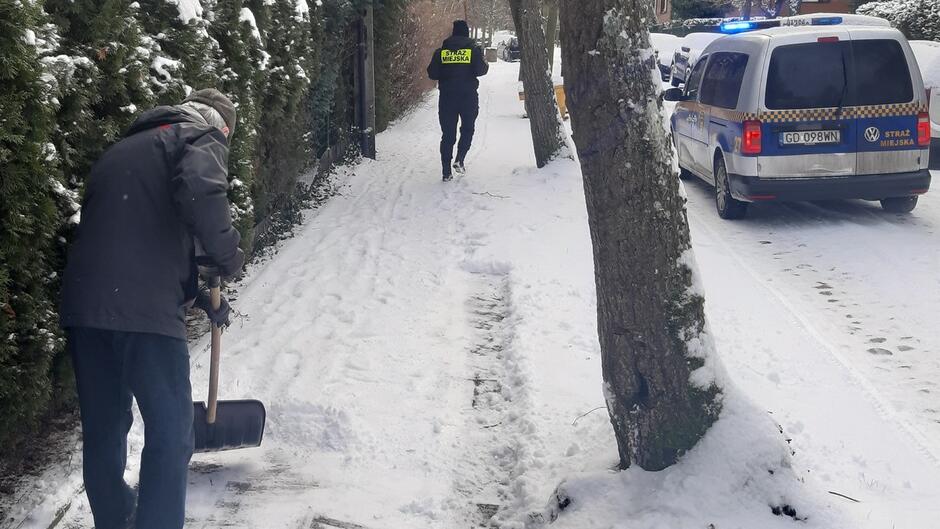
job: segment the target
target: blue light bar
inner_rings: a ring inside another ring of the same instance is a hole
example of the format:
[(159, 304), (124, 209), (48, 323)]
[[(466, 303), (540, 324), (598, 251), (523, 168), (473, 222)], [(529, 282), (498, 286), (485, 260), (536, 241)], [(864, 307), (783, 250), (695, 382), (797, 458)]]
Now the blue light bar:
[(734, 21), (730, 22), (725, 22), (720, 25), (720, 31), (723, 33), (737, 33), (755, 29), (757, 26), (754, 22), (744, 21)]
[(840, 17), (822, 17), (818, 18), (813, 18), (811, 24), (814, 25), (835, 25), (842, 24), (844, 18)]

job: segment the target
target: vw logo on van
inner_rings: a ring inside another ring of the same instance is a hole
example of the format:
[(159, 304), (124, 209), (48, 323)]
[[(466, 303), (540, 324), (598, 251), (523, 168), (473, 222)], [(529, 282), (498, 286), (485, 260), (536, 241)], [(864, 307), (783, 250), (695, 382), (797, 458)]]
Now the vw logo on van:
[(864, 130), (864, 135), (867, 141), (873, 143), (880, 139), (880, 130), (876, 127), (869, 127)]

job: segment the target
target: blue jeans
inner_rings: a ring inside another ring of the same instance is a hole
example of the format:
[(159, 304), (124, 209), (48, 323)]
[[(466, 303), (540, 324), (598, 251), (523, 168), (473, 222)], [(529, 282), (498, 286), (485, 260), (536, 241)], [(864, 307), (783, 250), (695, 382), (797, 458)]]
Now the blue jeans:
[(188, 347), (184, 340), (153, 334), (112, 331), (87, 328), (70, 328), (68, 332), (68, 346), (73, 362), (79, 397), (83, 433), (84, 471), (85, 488), (93, 514), (96, 529), (125, 529), (134, 511), (134, 494), (123, 478), (127, 456), (127, 436), (133, 420), (131, 408), (132, 398), (136, 399), (145, 427), (145, 441), (141, 460), (136, 515), (136, 529), (178, 529), (183, 527), (188, 466), (193, 450), (193, 410)]

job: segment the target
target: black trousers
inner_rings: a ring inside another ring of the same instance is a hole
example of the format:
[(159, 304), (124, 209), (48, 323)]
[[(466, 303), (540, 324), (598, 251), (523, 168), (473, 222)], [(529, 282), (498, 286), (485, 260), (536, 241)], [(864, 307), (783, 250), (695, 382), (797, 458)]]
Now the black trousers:
[(460, 124), (460, 138), (457, 147), (456, 161), (463, 162), (471, 146), (475, 128), (475, 122), (479, 113), (479, 99), (477, 91), (467, 91), (469, 92), (440, 93), (439, 104), (439, 117), (442, 134), (440, 148), (441, 158), (444, 174), (450, 174), (454, 146), (457, 141), (458, 119)]
[(193, 410), (188, 347), (184, 340), (153, 334), (111, 331), (86, 328), (70, 328), (67, 334), (78, 389), (83, 435), (83, 466), (85, 487), (97, 529), (126, 529), (129, 518), (134, 511), (134, 494), (123, 478), (127, 456), (127, 436), (133, 420), (131, 408), (132, 398), (136, 399), (145, 427), (145, 442), (142, 454), (136, 515), (136, 529), (178, 529), (183, 528), (188, 467), (193, 450)]

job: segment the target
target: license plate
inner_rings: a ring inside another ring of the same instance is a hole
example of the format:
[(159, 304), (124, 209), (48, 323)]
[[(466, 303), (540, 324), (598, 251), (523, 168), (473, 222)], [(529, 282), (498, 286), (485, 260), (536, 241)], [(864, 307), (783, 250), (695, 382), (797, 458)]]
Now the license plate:
[(841, 142), (841, 130), (812, 130), (810, 131), (796, 131), (782, 132), (780, 140), (782, 145), (808, 145), (831, 144), (837, 144)]

